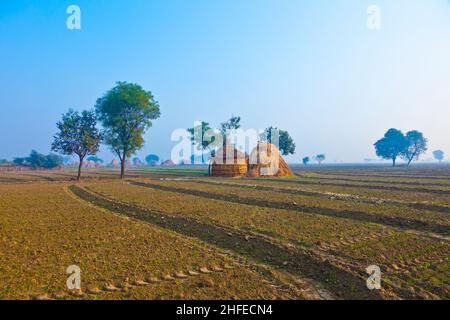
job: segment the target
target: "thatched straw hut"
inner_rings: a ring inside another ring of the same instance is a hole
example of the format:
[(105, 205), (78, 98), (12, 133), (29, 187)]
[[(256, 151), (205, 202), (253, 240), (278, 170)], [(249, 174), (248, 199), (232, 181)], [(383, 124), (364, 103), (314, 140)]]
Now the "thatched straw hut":
[(252, 177), (265, 176), (293, 176), (293, 173), (283, 158), (279, 150), (275, 145), (268, 143), (259, 143), (254, 149), (250, 155), (249, 160), (249, 166), (248, 175)]
[(243, 176), (247, 174), (248, 168), (247, 162), (248, 160), (246, 155), (242, 152), (233, 147), (230, 143), (226, 142), (223, 147), (219, 149), (211, 159), (211, 175), (217, 177), (239, 177)]

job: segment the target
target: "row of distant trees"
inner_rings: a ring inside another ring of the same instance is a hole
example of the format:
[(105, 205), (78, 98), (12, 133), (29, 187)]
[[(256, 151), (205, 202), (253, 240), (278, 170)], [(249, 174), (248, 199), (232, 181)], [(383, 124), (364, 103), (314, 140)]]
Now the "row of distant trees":
[[(145, 161), (144, 161), (137, 157), (135, 157), (127, 161), (127, 166), (131, 167), (152, 166), (156, 166), (160, 164), (160, 157), (154, 154), (150, 154), (145, 157)], [(96, 156), (89, 156), (83, 162), (83, 167), (87, 168), (100, 167), (107, 167), (109, 166), (116, 167), (115, 159), (108, 164), (105, 163), (104, 160)], [(78, 165), (78, 161), (74, 162), (69, 158), (64, 161), (65, 165), (71, 166)]]
[[(65, 157), (52, 153), (45, 155), (34, 150), (33, 149), (28, 157), (17, 157), (11, 162), (5, 159), (0, 159), (0, 165), (11, 165), (23, 167), (28, 167), (34, 169), (52, 169), (65, 166), (79, 166), (79, 161), (74, 162), (70, 157)], [(110, 167), (117, 167), (119, 164), (117, 160), (113, 160), (107, 165), (104, 160), (96, 156), (89, 156), (82, 162), (82, 167), (87, 168)], [(144, 161), (135, 156), (132, 160), (129, 160), (127, 165), (136, 167), (147, 166), (156, 166), (160, 164), (160, 157), (154, 154), (149, 154)]]
[[(42, 154), (34, 150), (33, 149), (28, 157), (18, 157), (13, 160), (13, 164), (17, 166), (28, 167), (35, 169), (51, 169), (59, 167), (63, 165), (63, 157), (59, 155), (51, 153), (47, 155)], [(6, 159), (3, 163), (7, 163)]]
[(303, 158), (302, 161), (302, 163), (306, 166), (313, 160), (317, 162), (320, 166), (322, 163), (322, 162), (326, 160), (326, 155), (324, 154), (319, 154), (317, 155), (312, 157), (312, 158), (308, 156)]
[[(405, 134), (400, 130), (392, 128), (387, 131), (384, 136), (374, 144), (376, 153), (380, 158), (392, 161), (393, 166), (396, 166), (398, 158), (401, 158), (406, 161), (408, 167), (414, 160), (418, 160), (428, 149), (428, 139), (425, 138), (422, 132), (415, 130), (409, 131)], [(324, 154), (320, 154), (311, 158), (309, 157), (303, 157), (302, 162), (306, 167), (314, 159), (319, 165), (326, 159)], [(442, 162), (444, 159), (445, 153), (441, 150), (433, 150), (433, 156), (437, 161)]]
[[(414, 160), (418, 160), (428, 149), (428, 139), (424, 136), (422, 132), (415, 130), (409, 131), (405, 134), (400, 130), (392, 128), (385, 133), (384, 137), (379, 140), (374, 144), (376, 153), (380, 158), (392, 161), (393, 166), (396, 166), (397, 159), (401, 158), (405, 160), (408, 167)], [(440, 161), (444, 160), (444, 152), (441, 150), (437, 150), (433, 152), (433, 154), (436, 160)]]

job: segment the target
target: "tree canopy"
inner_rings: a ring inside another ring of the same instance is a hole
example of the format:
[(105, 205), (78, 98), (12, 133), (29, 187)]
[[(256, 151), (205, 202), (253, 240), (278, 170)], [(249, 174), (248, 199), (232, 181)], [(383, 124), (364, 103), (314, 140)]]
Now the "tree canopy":
[(265, 141), (269, 143), (273, 143), (276, 144), (276, 138), (272, 135), (274, 134), (278, 135), (278, 147), (281, 152), (284, 156), (295, 153), (296, 146), (293, 140), (287, 131), (281, 130), (277, 128), (271, 127), (266, 128), (264, 132), (260, 137), (261, 141)]
[(326, 156), (325, 154), (319, 154), (314, 157), (314, 158), (319, 164), (320, 166), (321, 164), (324, 160), (325, 162)]
[(96, 156), (88, 156), (86, 160), (95, 162), (96, 163), (104, 163), (104, 160)]
[(306, 166), (308, 165), (310, 161), (310, 157), (305, 157), (302, 159), (302, 163)]
[(382, 139), (379, 140), (374, 144), (377, 156), (388, 160), (392, 160), (394, 166), (396, 166), (396, 162), (397, 158), (401, 156), (405, 150), (408, 143), (403, 133), (399, 130), (392, 128), (387, 131)]
[(401, 157), (407, 161), (408, 167), (414, 159), (419, 159), (420, 156), (427, 151), (427, 147), (428, 141), (421, 132), (414, 130), (408, 132), (404, 135), (400, 130), (392, 128), (385, 133), (383, 138), (379, 140), (374, 144), (377, 156), (388, 160), (392, 160), (393, 166), (396, 166), (396, 161), (398, 157)]
[(444, 152), (441, 150), (436, 150), (432, 152), (434, 153), (433, 154), (434, 158), (440, 162), (442, 162), (444, 159)]
[(221, 123), (221, 128), (220, 130), (221, 132), (224, 136), (224, 140), (225, 140), (227, 132), (238, 129), (241, 127), (240, 120), (241, 122), (241, 117), (239, 116), (232, 116), (230, 119), (225, 122)]
[(146, 156), (145, 161), (149, 164), (156, 162), (159, 162), (160, 161), (160, 157), (154, 154), (150, 154)]
[[(197, 146), (197, 149), (202, 151), (202, 163), (206, 163), (205, 162), (204, 154), (207, 149), (212, 153), (214, 148), (217, 147), (218, 142), (215, 135), (213, 130), (210, 126), (208, 122), (202, 121), (201, 120), (200, 124), (192, 128), (188, 128), (187, 130), (191, 136), (191, 140), (192, 144)], [(195, 158), (190, 157), (195, 160)]]
[(13, 163), (17, 165), (30, 167), (34, 169), (51, 169), (56, 168), (62, 166), (63, 162), (62, 156), (56, 155), (51, 153), (47, 155), (42, 154), (34, 150), (33, 149), (28, 157), (18, 158), (13, 159)]
[(65, 155), (77, 155), (79, 158), (79, 163), (77, 179), (78, 181), (81, 176), (81, 170), (84, 158), (88, 155), (94, 155), (98, 152), (101, 140), (101, 135), (96, 126), (97, 124), (97, 119), (94, 111), (82, 111), (81, 114), (71, 109), (67, 113), (62, 115), (62, 120), (57, 123), (58, 133), (54, 136), (54, 140), (51, 147), (53, 151), (61, 153)]
[(121, 163), (121, 178), (125, 178), (125, 169), (126, 159), (141, 149), (144, 143), (143, 136), (147, 129), (152, 126), (152, 120), (160, 118), (160, 107), (150, 91), (145, 91), (140, 85), (124, 82), (118, 82), (116, 86), (110, 90), (102, 97), (98, 99), (95, 108), (98, 117), (103, 126), (104, 141), (119, 158)]
[(407, 162), (408, 167), (414, 159), (419, 159), (420, 155), (426, 152), (428, 148), (427, 147), (428, 141), (421, 132), (417, 131), (418, 130), (414, 130), (406, 133), (405, 137), (406, 145), (405, 149), (402, 154), (403, 157)]

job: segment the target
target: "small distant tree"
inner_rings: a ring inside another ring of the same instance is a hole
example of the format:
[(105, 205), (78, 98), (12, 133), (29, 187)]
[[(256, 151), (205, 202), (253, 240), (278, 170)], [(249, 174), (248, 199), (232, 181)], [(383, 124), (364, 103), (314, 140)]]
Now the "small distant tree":
[(302, 163), (306, 166), (308, 165), (310, 161), (310, 157), (305, 157), (302, 159)]
[(324, 160), (325, 162), (326, 156), (325, 154), (319, 154), (315, 156), (314, 158), (318, 163), (320, 166)]
[(44, 163), (43, 167), (49, 169), (57, 168), (62, 166), (64, 160), (62, 156), (50, 153), (46, 156), (45, 157)]
[(240, 120), (241, 122), (241, 117), (239, 116), (232, 116), (230, 119), (220, 124), (220, 132), (222, 136), (222, 146), (225, 146), (227, 142), (229, 142), (230, 135), (241, 127)]
[(287, 131), (281, 130), (277, 128), (271, 126), (267, 128), (266, 128), (264, 132), (260, 137), (260, 140), (266, 142), (271, 143), (275, 143), (275, 137), (272, 137), (273, 133), (277, 134), (279, 139), (278, 143), (278, 147), (282, 154), (282, 155), (286, 156), (290, 154), (294, 154), (295, 152), (296, 146), (293, 140)]
[(35, 169), (40, 168), (44, 168), (45, 166), (46, 160), (47, 160), (45, 155), (38, 152), (34, 150), (32, 150), (29, 156), (29, 157), (26, 158), (26, 162), (28, 165), (29, 166)]
[(154, 154), (150, 154), (146, 156), (145, 161), (149, 164), (153, 162), (158, 162), (160, 161), (160, 157)]
[(192, 144), (197, 146), (197, 149), (202, 152), (201, 158), (202, 156), (202, 163), (205, 163), (205, 159), (204, 157), (205, 151), (209, 151), (211, 154), (217, 142), (214, 135), (212, 135), (212, 129), (207, 121), (201, 121), (200, 125), (198, 125), (192, 128), (188, 128), (187, 130), (191, 136), (191, 140)]
[(393, 165), (395, 168), (397, 158), (402, 155), (405, 151), (408, 145), (408, 141), (400, 130), (394, 129), (392, 128), (387, 131), (382, 139), (379, 140), (374, 144), (377, 156), (388, 160), (392, 160)]
[(96, 163), (104, 163), (104, 160), (96, 156), (90, 156), (85, 160), (90, 161), (92, 161)]
[(134, 168), (135, 167), (140, 167), (142, 165), (142, 161), (137, 157), (134, 157), (132, 160)]
[(427, 150), (428, 140), (424, 137), (422, 133), (416, 130), (414, 130), (406, 133), (405, 137), (406, 141), (406, 147), (402, 154), (403, 158), (407, 161), (407, 166), (409, 166), (414, 159), (419, 159), (420, 155), (424, 154)]
[(241, 127), (240, 120), (241, 122), (241, 117), (239, 116), (232, 116), (228, 121), (221, 123), (221, 128), (220, 130), (221, 132), (224, 136), (224, 142), (226, 138), (225, 136), (227, 133), (228, 132), (239, 129)]
[(17, 157), (13, 159), (13, 164), (17, 166), (25, 166), (27, 165), (26, 160), (26, 158), (21, 157)]
[(150, 154), (146, 156), (145, 160), (148, 166), (153, 166), (159, 163), (160, 161), (160, 157), (154, 154)]
[(99, 131), (96, 127), (97, 119), (93, 111), (82, 111), (81, 114), (70, 109), (67, 113), (62, 116), (62, 120), (56, 124), (59, 131), (54, 137), (54, 141), (51, 147), (53, 151), (61, 153), (65, 155), (77, 155), (79, 159), (77, 180), (80, 180), (81, 176), (81, 171), (85, 157), (88, 155), (94, 155), (98, 152), (101, 140), (101, 135)]
[[(240, 125), (241, 117), (239, 116), (234, 116), (232, 115), (230, 119), (220, 124), (220, 132), (222, 136), (222, 146), (225, 147), (227, 143), (231, 143), (230, 138), (232, 135), (237, 130), (241, 128), (241, 123)], [(211, 173), (211, 166), (209, 169), (209, 173)], [(214, 144), (218, 145), (218, 141)]]
[(434, 158), (440, 162), (442, 162), (444, 159), (444, 152), (441, 150), (437, 150), (433, 152), (433, 154)]
[(140, 85), (123, 82), (118, 82), (116, 86), (110, 90), (102, 97), (98, 99), (95, 108), (98, 116), (104, 128), (104, 141), (119, 158), (121, 163), (121, 179), (125, 179), (125, 168), (127, 159), (137, 152), (144, 145), (144, 140), (143, 136), (147, 129), (152, 126), (152, 120), (160, 118), (160, 109), (151, 92), (144, 90)]

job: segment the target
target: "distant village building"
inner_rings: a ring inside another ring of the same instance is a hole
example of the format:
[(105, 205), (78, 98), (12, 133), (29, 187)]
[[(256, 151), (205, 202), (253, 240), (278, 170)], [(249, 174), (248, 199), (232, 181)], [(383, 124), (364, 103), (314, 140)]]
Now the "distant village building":
[(166, 166), (173, 166), (175, 165), (173, 161), (171, 160), (167, 160), (161, 163), (163, 164), (161, 165)]

